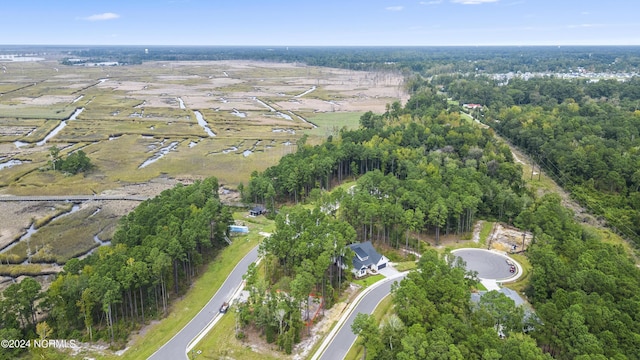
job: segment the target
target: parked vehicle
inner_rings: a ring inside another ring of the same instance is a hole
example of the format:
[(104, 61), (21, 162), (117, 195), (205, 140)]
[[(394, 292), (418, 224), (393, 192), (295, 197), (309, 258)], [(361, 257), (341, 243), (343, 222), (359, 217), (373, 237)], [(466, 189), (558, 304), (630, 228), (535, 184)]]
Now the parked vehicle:
[(219, 310), (219, 312), (223, 314), (226, 313), (229, 308), (229, 304), (228, 302), (224, 302), (221, 306)]

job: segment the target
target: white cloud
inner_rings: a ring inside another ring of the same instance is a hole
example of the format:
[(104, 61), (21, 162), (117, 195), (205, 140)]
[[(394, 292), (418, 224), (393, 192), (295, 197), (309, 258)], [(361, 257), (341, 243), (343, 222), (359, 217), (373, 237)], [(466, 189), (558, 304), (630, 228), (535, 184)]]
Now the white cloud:
[(435, 5), (440, 4), (444, 1), (442, 0), (434, 0), (430, 1), (420, 1), (419, 4), (422, 5)]
[(84, 18), (82, 19), (89, 21), (101, 21), (117, 19), (121, 16), (115, 13), (107, 12), (108, 13), (96, 14), (92, 15)]
[(565, 27), (570, 28), (591, 28), (600, 27), (604, 27), (607, 25), (603, 24), (596, 24), (584, 23), (586, 24), (568, 25)]
[(499, 1), (500, 0), (451, 0), (452, 3), (455, 3), (469, 5), (475, 5), (487, 3), (491, 3)]
[(388, 11), (401, 11), (405, 8), (402, 6), (392, 6), (390, 7), (389, 7), (384, 8)]

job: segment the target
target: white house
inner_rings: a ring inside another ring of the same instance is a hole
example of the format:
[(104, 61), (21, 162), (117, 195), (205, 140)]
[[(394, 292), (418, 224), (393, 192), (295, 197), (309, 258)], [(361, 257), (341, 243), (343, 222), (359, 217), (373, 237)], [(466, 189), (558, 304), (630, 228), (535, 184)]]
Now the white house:
[(354, 252), (355, 254), (352, 260), (353, 267), (352, 271), (357, 278), (361, 277), (367, 274), (367, 271), (377, 271), (387, 266), (388, 258), (378, 253), (373, 247), (370, 241), (348, 245)]

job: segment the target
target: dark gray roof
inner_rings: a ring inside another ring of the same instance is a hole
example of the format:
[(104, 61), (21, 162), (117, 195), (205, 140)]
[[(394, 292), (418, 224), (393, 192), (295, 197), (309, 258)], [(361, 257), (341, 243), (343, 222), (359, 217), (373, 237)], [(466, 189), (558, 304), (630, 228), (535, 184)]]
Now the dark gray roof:
[(364, 265), (364, 267), (368, 267), (374, 264), (377, 264), (382, 257), (373, 247), (370, 241), (348, 245), (357, 255), (353, 257), (352, 262), (355, 269), (361, 269)]

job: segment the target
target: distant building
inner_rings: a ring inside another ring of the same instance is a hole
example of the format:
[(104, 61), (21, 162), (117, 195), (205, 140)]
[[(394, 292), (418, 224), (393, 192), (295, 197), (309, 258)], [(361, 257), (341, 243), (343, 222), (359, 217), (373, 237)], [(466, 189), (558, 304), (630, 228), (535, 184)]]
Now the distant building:
[(480, 111), (483, 107), (482, 105), (478, 104), (463, 104), (463, 108), (474, 110), (475, 109), (480, 109)]
[(352, 260), (353, 267), (352, 271), (357, 278), (361, 277), (367, 274), (368, 271), (372, 271), (376, 272), (381, 269), (387, 266), (389, 260), (384, 256), (378, 253), (373, 247), (370, 241), (348, 245), (354, 252), (355, 254)]
[(249, 211), (249, 215), (252, 216), (257, 216), (265, 214), (267, 212), (266, 208), (260, 205), (259, 205), (257, 206), (256, 206), (250, 210)]

